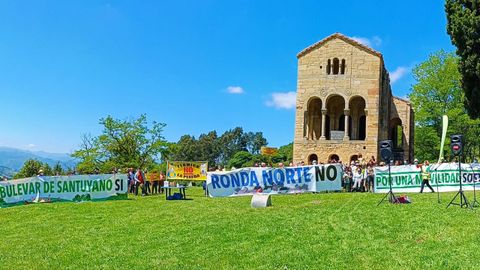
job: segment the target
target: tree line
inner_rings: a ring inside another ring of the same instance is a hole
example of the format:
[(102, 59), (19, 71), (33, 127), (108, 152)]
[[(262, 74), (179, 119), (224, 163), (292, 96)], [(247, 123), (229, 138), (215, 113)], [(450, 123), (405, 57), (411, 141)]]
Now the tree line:
[(254, 162), (291, 162), (293, 144), (280, 147), (278, 154), (272, 157), (267, 157), (260, 154), (261, 147), (266, 146), (268, 143), (262, 132), (245, 132), (240, 126), (226, 131), (219, 136), (216, 131), (211, 131), (196, 138), (191, 135), (184, 135), (176, 142), (167, 142), (162, 134), (166, 124), (153, 122), (149, 125), (145, 113), (138, 118), (127, 120), (114, 119), (110, 116), (100, 119), (99, 123), (103, 126), (103, 131), (98, 137), (87, 134), (82, 136), (80, 148), (71, 155), (78, 159), (77, 172), (84, 174), (103, 172), (108, 173), (115, 169), (136, 168), (144, 168), (150, 171), (165, 170), (167, 161), (207, 161), (210, 168), (223, 167), (241, 167), (253, 165)]
[(44, 175), (51, 175), (71, 173), (88, 174), (111, 173), (118, 170), (123, 171), (128, 168), (139, 168), (146, 169), (151, 172), (166, 171), (166, 161), (207, 161), (211, 170), (219, 167), (236, 168), (251, 166), (263, 162), (271, 164), (281, 162), (287, 163), (292, 161), (293, 151), (293, 143), (280, 147), (278, 153), (272, 156), (265, 156), (260, 153), (261, 148), (269, 143), (262, 132), (245, 132), (240, 126), (226, 131), (219, 136), (216, 131), (211, 131), (196, 138), (191, 135), (184, 135), (176, 142), (168, 142), (162, 134), (167, 124), (154, 122), (148, 123), (146, 114), (142, 114), (137, 118), (122, 120), (108, 116), (99, 120), (99, 124), (104, 127), (100, 135), (82, 134), (78, 149), (73, 152), (71, 156), (79, 161), (75, 169), (64, 170), (58, 163), (53, 170), (48, 164), (35, 160), (28, 160), (14, 178), (30, 177), (37, 175), (40, 169)]

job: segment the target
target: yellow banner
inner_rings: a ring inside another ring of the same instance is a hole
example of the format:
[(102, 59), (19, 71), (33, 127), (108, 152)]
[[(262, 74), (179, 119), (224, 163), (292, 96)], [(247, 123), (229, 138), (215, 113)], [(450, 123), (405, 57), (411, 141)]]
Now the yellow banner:
[(146, 176), (147, 180), (150, 181), (156, 181), (160, 180), (160, 173), (147, 173)]
[(180, 162), (175, 161), (171, 162), (168, 162), (167, 167), (168, 165), (167, 172), (167, 179), (187, 180), (192, 181), (206, 181), (207, 177), (207, 162)]
[(264, 155), (270, 156), (273, 155), (277, 154), (278, 150), (277, 148), (271, 147), (261, 147), (261, 154)]

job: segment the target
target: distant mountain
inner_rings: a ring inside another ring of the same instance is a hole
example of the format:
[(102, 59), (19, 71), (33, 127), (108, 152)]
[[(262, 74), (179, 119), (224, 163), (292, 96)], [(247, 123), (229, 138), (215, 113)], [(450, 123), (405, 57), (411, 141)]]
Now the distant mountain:
[(6, 177), (10, 179), (11, 178), (12, 178), (14, 174), (15, 176), (15, 173), (17, 172), (12, 169), (7, 167), (1, 166), (0, 167), (0, 177), (6, 176)]
[(0, 147), (0, 176), (2, 173), (2, 171), (18, 171), (23, 165), (26, 160), (31, 159), (36, 159), (40, 161), (48, 164), (53, 167), (58, 163), (59, 161), (63, 168), (73, 167), (77, 164), (76, 160), (71, 157), (67, 154), (57, 153), (49, 153), (41, 151), (35, 152), (19, 149), (7, 147)]

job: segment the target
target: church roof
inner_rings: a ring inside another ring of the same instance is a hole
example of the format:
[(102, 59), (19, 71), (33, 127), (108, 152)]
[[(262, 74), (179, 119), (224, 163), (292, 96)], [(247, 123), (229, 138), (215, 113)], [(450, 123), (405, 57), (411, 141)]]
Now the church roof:
[(297, 58), (299, 58), (307, 54), (311, 51), (323, 45), (327, 42), (336, 38), (340, 39), (346, 42), (367, 52), (371, 54), (379, 57), (382, 58), (382, 54), (379, 52), (369, 47), (358, 42), (353, 39), (346, 36), (340, 33), (335, 33), (317, 42), (306, 48), (297, 54)]

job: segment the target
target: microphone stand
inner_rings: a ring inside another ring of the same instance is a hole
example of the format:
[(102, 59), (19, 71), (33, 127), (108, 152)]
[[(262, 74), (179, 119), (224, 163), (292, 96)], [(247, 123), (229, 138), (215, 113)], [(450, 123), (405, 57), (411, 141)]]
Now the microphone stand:
[[(478, 167), (477, 166), (473, 166), (470, 163), (470, 167), (472, 171), (473, 188), (474, 198), (472, 204), (471, 202), (471, 207), (476, 207), (480, 205), (476, 197), (476, 180), (474, 167)], [(473, 163), (473, 164), (478, 165), (478, 163)]]
[(377, 205), (378, 206), (388, 197), (389, 202), (392, 203), (396, 203), (397, 201), (397, 199), (392, 190), (392, 186), (391, 171), (391, 163), (389, 160), (388, 164), (388, 168), (389, 190), (388, 192)]

